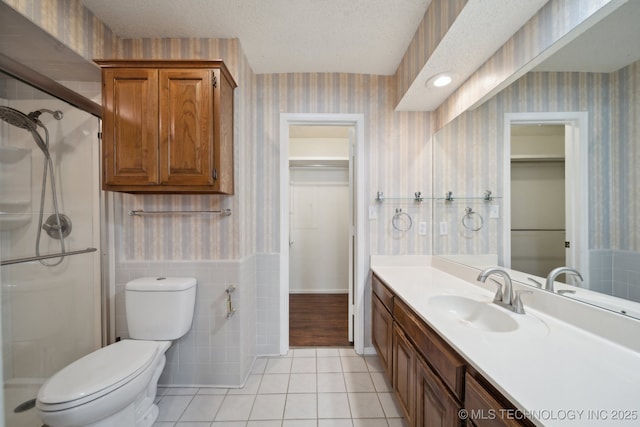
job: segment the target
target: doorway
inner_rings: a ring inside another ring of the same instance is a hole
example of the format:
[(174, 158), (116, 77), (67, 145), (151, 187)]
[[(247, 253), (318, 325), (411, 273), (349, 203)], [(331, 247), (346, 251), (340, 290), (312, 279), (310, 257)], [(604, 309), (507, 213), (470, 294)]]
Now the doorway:
[(352, 126), (308, 125), (289, 125), (289, 295), (289, 346), (348, 346), (353, 339), (349, 333), (349, 311), (350, 265), (352, 261), (349, 250), (351, 234), (351, 213), (353, 188), (350, 184), (350, 153)]
[[(588, 247), (588, 136), (588, 114), (583, 112), (559, 112), (555, 113), (511, 113), (505, 115), (504, 174), (505, 193), (511, 201), (505, 205), (503, 236), (503, 260), (504, 266), (544, 278), (552, 268), (565, 265), (578, 269), (586, 280), (589, 272)], [(556, 135), (547, 137), (526, 135), (535, 133)]]
[[(340, 127), (348, 130), (348, 154), (346, 158), (332, 158), (325, 154), (314, 156), (321, 158), (293, 159), (295, 168), (297, 160), (306, 161), (308, 168), (315, 168), (310, 164), (317, 164), (316, 168), (333, 169), (336, 174), (348, 174), (348, 209), (341, 208), (348, 214), (348, 250), (347, 254), (348, 286), (347, 293), (348, 303), (347, 310), (348, 341), (352, 343), (357, 354), (364, 354), (364, 292), (367, 275), (366, 249), (364, 222), (357, 220), (365, 210), (364, 192), (358, 190), (364, 188), (364, 158), (360, 154), (364, 143), (363, 114), (286, 114), (282, 113), (280, 121), (280, 300), (280, 354), (286, 354), (289, 349), (290, 309), (289, 303), (291, 286), (290, 248), (292, 225), (290, 196), (291, 178), (289, 153), (290, 137), (290, 130), (292, 126)], [(324, 215), (324, 207), (320, 207), (317, 201), (315, 211), (320, 215)], [(340, 168), (335, 162), (347, 163), (349, 167), (339, 172)], [(306, 197), (312, 193), (303, 191)], [(293, 239), (292, 247), (297, 244)]]

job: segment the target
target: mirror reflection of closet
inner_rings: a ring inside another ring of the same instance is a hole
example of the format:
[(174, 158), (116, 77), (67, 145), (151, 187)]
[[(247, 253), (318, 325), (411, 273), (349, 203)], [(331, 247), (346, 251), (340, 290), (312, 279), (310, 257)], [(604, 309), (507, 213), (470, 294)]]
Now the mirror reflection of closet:
[(513, 124), (511, 128), (511, 268), (545, 278), (547, 273), (557, 266), (566, 265), (565, 244), (566, 239), (565, 218), (565, 125)]

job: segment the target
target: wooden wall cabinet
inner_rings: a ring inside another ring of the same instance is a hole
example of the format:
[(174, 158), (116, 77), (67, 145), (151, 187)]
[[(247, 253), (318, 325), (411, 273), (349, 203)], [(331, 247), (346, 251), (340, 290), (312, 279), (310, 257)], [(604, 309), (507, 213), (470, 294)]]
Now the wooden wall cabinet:
[(103, 190), (139, 193), (211, 193), (234, 194), (233, 127), (233, 91), (237, 85), (222, 61), (143, 61), (114, 60), (110, 61), (95, 61), (102, 67), (104, 117), (102, 136)]
[(486, 381), (452, 348), (411, 309), (404, 301), (399, 298), (374, 274), (372, 280), (372, 342), (378, 353), (409, 427), (455, 427), (476, 425), (480, 427), (500, 427), (533, 426), (529, 420), (496, 419), (493, 415), (509, 413), (506, 409), (513, 411), (514, 407), (501, 395), (490, 387), (483, 385)]

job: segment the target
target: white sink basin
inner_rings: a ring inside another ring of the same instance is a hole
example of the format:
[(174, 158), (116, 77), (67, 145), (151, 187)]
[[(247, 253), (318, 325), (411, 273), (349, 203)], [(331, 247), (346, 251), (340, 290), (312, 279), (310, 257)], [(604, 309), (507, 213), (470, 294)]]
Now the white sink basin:
[(519, 324), (512, 317), (497, 306), (490, 302), (481, 302), (467, 297), (456, 295), (440, 295), (429, 298), (428, 304), (431, 309), (436, 310), (457, 321), (471, 327), (490, 332), (512, 332), (519, 328)]

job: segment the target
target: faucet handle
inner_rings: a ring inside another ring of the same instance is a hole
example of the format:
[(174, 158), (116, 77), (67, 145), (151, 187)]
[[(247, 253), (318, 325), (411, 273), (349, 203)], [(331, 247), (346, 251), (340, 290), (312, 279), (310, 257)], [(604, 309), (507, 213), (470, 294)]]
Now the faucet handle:
[(542, 288), (543, 286), (543, 284), (535, 279), (528, 277), (527, 279), (532, 282), (537, 286), (535, 287)]
[(525, 314), (524, 307), (521, 299), (521, 295), (524, 294), (532, 294), (533, 292), (529, 290), (516, 290), (514, 299), (513, 304), (513, 311), (518, 314)]
[(503, 297), (502, 288), (503, 284), (494, 279), (489, 279), (497, 285), (497, 290), (493, 301), (496, 302), (501, 302), (503, 301)]

